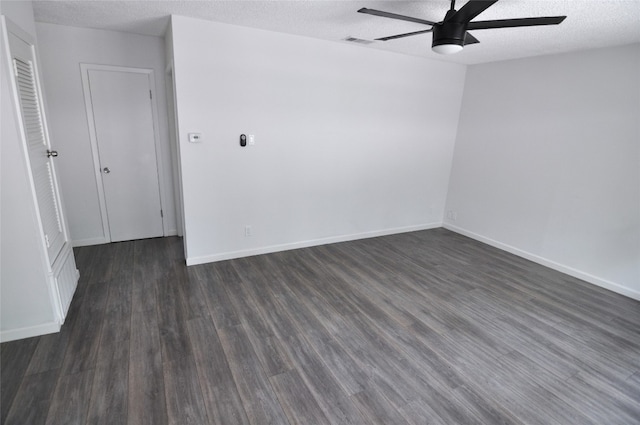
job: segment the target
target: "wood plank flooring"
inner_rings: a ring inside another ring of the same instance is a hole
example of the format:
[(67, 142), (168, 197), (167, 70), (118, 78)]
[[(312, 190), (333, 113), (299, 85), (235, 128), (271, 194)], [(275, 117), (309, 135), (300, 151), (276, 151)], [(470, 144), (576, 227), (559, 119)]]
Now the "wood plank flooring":
[(1, 424), (151, 424), (492, 424), (640, 424), (640, 303), (440, 228), (190, 267), (184, 265), (180, 238), (162, 238), (80, 248), (75, 251), (81, 279), (61, 333), (1, 345)]

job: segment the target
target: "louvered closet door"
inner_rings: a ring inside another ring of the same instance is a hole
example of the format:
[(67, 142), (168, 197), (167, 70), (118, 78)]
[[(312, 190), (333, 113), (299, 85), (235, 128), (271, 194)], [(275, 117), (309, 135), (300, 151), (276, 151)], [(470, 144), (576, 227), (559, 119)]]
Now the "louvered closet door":
[(65, 238), (62, 225), (60, 205), (55, 185), (52, 158), (48, 157), (48, 152), (50, 148), (49, 142), (44, 124), (41, 94), (37, 81), (36, 70), (34, 64), (34, 54), (32, 46), (10, 33), (9, 40), (18, 92), (20, 106), (27, 143), (29, 160), (34, 183), (38, 206), (50, 263), (52, 265), (59, 254), (65, 242)]

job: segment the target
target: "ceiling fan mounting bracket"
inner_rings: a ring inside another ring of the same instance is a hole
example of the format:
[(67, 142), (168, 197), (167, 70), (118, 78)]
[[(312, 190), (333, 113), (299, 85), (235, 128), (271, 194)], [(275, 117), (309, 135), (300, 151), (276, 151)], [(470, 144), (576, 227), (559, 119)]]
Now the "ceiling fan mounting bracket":
[(454, 44), (463, 46), (465, 40), (467, 25), (466, 23), (448, 22), (440, 23), (433, 26), (433, 36), (432, 47), (435, 46), (447, 44)]

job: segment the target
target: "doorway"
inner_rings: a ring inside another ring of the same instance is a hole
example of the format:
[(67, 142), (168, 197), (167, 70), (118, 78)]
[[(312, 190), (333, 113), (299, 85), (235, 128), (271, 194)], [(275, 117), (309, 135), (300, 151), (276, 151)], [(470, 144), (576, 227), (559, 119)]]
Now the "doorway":
[(162, 201), (160, 148), (158, 140), (159, 133), (156, 107), (154, 99), (154, 81), (153, 70), (89, 64), (81, 64), (86, 107), (100, 204), (105, 242), (113, 242), (164, 236)]

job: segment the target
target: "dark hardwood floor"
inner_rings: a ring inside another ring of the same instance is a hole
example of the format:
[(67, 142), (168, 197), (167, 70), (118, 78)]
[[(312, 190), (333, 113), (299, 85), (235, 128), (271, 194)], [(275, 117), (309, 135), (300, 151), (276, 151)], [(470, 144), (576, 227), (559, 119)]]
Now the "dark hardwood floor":
[(2, 424), (226, 424), (640, 424), (640, 303), (442, 229), (438, 229), (304, 249), (191, 267), (183, 265), (181, 239), (168, 237), (75, 249), (81, 279), (61, 333), (1, 344), (1, 414)]

